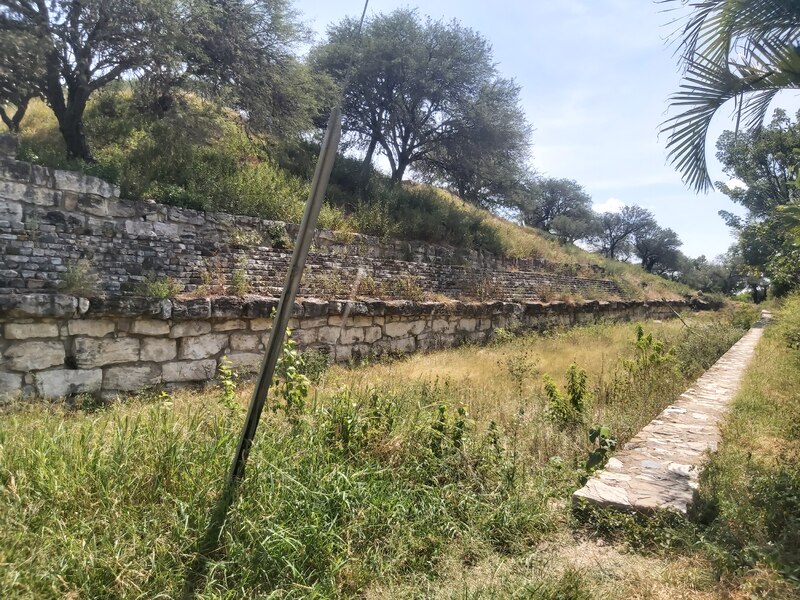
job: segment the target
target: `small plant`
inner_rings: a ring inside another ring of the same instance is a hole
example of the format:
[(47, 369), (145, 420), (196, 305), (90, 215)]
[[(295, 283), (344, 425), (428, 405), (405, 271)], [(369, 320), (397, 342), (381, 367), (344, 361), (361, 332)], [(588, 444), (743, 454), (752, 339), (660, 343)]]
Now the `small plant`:
[(518, 392), (521, 394), (524, 382), (529, 376), (536, 373), (536, 359), (531, 359), (527, 351), (522, 353), (513, 353), (504, 359), (502, 363), (505, 367), (509, 375), (514, 382)]
[(74, 294), (86, 297), (93, 296), (98, 293), (99, 284), (99, 280), (90, 261), (83, 258), (73, 265), (68, 266), (59, 285), (59, 289), (67, 293)]
[(279, 222), (271, 222), (265, 228), (264, 235), (269, 241), (274, 249), (291, 249), (293, 246), (293, 242), (288, 236), (284, 224)]
[(609, 457), (608, 455), (616, 449), (617, 444), (617, 440), (613, 437), (609, 428), (605, 426), (598, 426), (589, 430), (589, 442), (596, 446), (590, 453), (583, 466), (584, 469), (588, 475), (605, 466)]
[(286, 338), (283, 344), (283, 350), (276, 367), (276, 374), (278, 381), (276, 389), (284, 403), (282, 407), (291, 421), (297, 423), (300, 415), (304, 413), (309, 390), (310, 381), (304, 373), (305, 363), (302, 354), (297, 350), (295, 341), (291, 339), (291, 331), (287, 329)]
[(331, 359), (329, 352), (313, 348), (302, 351), (301, 357), (303, 362), (303, 369), (302, 373), (310, 380), (310, 382), (315, 384), (319, 383), (330, 365)]
[(249, 248), (263, 245), (264, 241), (263, 235), (257, 231), (251, 229), (237, 228), (230, 234), (229, 240), (232, 245)]
[(569, 368), (566, 375), (567, 379), (566, 391), (560, 390), (552, 377), (547, 373), (543, 377), (545, 392), (549, 401), (548, 414), (550, 419), (562, 429), (582, 423), (591, 397), (588, 387), (588, 376), (585, 370), (579, 369), (574, 362)]
[(385, 287), (385, 292), (390, 296), (415, 301), (422, 301), (425, 297), (425, 292), (414, 277), (405, 275), (399, 277), (393, 278), (386, 282)]
[(516, 334), (512, 331), (507, 328), (499, 327), (493, 330), (491, 339), (492, 343), (496, 345), (500, 345), (508, 343), (512, 341), (516, 338)]
[(137, 292), (141, 295), (149, 298), (164, 299), (168, 299), (174, 297), (183, 291), (183, 285), (179, 282), (168, 276), (155, 277), (149, 276), (137, 286)]
[(229, 412), (236, 412), (238, 409), (236, 402), (237, 376), (232, 367), (232, 363), (227, 356), (223, 356), (218, 367), (217, 381), (222, 393), (220, 397), (221, 402)]
[(250, 292), (252, 288), (247, 271), (247, 258), (244, 256), (239, 256), (236, 261), (236, 265), (232, 273), (231, 280), (231, 286), (234, 293), (241, 296)]

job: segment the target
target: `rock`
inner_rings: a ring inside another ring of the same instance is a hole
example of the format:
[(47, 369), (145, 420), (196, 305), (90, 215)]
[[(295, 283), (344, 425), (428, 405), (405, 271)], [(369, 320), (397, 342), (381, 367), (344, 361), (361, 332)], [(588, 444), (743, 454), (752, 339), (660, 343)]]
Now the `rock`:
[(79, 193), (80, 194), (90, 194), (106, 198), (119, 197), (119, 188), (98, 178), (85, 175), (69, 171), (58, 170), (54, 170), (53, 174), (56, 188), (61, 190)]
[(209, 298), (196, 298), (198, 299), (178, 300), (172, 300), (172, 317), (174, 320), (207, 319), (211, 317), (211, 302)]
[(104, 370), (103, 385), (103, 390), (139, 391), (143, 389), (160, 383), (161, 377), (161, 368), (157, 365), (145, 365), (110, 367)]
[(227, 346), (228, 338), (227, 334), (208, 334), (194, 337), (187, 337), (182, 339), (179, 351), (179, 358), (184, 359), (202, 359), (216, 355), (218, 353)]
[(211, 314), (213, 318), (224, 318), (228, 319), (241, 317), (244, 313), (245, 300), (239, 297), (224, 296), (212, 299), (211, 304)]
[(119, 363), (139, 361), (140, 340), (135, 338), (97, 338), (79, 337), (74, 340), (73, 348), (76, 363), (79, 368), (86, 368), (102, 366)]
[(166, 311), (165, 302), (169, 305), (169, 301), (163, 301), (158, 299), (135, 296), (129, 297), (116, 296), (108, 298), (91, 298), (89, 312), (94, 316), (131, 317), (141, 317), (164, 318), (163, 316)]
[(4, 335), (5, 339), (16, 339), (43, 338), (57, 338), (59, 335), (58, 326), (54, 323), (29, 323), (25, 324), (7, 323), (4, 327)]
[(64, 364), (65, 354), (64, 344), (60, 341), (31, 341), (14, 344), (3, 353), (10, 368), (17, 371), (34, 371)]
[(186, 382), (210, 380), (215, 376), (217, 365), (216, 360), (212, 359), (207, 360), (187, 361), (165, 363), (162, 367), (162, 378), (164, 382)]
[(70, 320), (67, 325), (69, 336), (103, 337), (115, 331), (115, 323), (110, 320)]
[(140, 360), (144, 361), (163, 362), (175, 359), (177, 355), (177, 341), (174, 339), (156, 339), (146, 338), (141, 340)]
[(136, 334), (151, 336), (155, 336), (166, 335), (170, 333), (170, 327), (167, 322), (158, 320), (137, 320), (132, 323), (130, 332)]
[(233, 333), (230, 338), (230, 348), (234, 351), (252, 351), (257, 350), (261, 342), (261, 335), (253, 334)]
[(0, 372), (0, 398), (17, 395), (21, 391), (22, 385), (22, 375), (14, 373)]
[(2, 294), (0, 298), (0, 315), (7, 317), (40, 317), (69, 318), (75, 315), (77, 308), (77, 299), (71, 296), (59, 294)]
[(177, 323), (172, 325), (170, 332), (170, 338), (182, 338), (203, 335), (211, 332), (211, 323), (204, 321), (189, 321), (191, 322)]
[(36, 374), (36, 388), (39, 395), (48, 398), (63, 397), (81, 393), (96, 393), (101, 389), (102, 379), (102, 371), (98, 369), (82, 370), (56, 369), (42, 372)]
[(212, 324), (212, 329), (216, 332), (220, 331), (225, 331), (246, 330), (247, 326), (246, 322), (242, 320), (226, 320), (224, 321), (216, 322)]
[(397, 338), (407, 336), (412, 328), (412, 324), (408, 322), (396, 321), (398, 322), (389, 322), (384, 325), (384, 334), (389, 337)]
[(231, 362), (234, 368), (242, 371), (251, 372), (256, 372), (259, 368), (263, 360), (263, 355), (259, 353), (250, 353), (241, 352), (228, 354), (227, 357)]

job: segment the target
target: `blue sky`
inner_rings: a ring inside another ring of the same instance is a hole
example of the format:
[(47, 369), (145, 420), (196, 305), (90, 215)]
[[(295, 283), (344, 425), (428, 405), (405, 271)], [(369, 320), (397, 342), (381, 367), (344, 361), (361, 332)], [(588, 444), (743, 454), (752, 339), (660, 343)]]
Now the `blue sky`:
[[(531, 163), (541, 175), (576, 179), (592, 197), (598, 208), (636, 204), (652, 210), (661, 225), (676, 230), (684, 244), (682, 250), (690, 256), (706, 255), (709, 259), (724, 252), (734, 241), (716, 211), (723, 209), (741, 213), (738, 207), (717, 191), (701, 196), (686, 188), (666, 159), (665, 136), (658, 136), (658, 126), (667, 117), (668, 96), (677, 90), (680, 77), (674, 46), (665, 41), (675, 27), (668, 24), (673, 17), (663, 12), (663, 6), (651, 0), (499, 0), (492, 2), (445, 0), (420, 4), (390, 0), (370, 0), (368, 14), (387, 12), (399, 7), (418, 6), (421, 15), (455, 20), (478, 31), (492, 43), (499, 72), (521, 84), (521, 101), (534, 128)], [(295, 6), (320, 39), (328, 25), (346, 15), (360, 16), (363, 0), (295, 0)], [(713, 181), (726, 179), (713, 156), (716, 139), (722, 131), (733, 127), (728, 106), (713, 124), (708, 146)], [(796, 94), (778, 96), (775, 103), (793, 111), (800, 107)]]

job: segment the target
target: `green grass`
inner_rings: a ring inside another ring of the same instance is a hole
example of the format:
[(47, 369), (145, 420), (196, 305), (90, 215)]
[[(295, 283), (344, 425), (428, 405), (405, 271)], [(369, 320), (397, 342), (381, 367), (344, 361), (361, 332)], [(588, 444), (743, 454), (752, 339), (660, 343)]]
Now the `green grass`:
[[(603, 382), (627, 378), (620, 359), (634, 359), (635, 327), (624, 325), (583, 328), (544, 336), (525, 336), (484, 349), (467, 348), (345, 370), (337, 367), (323, 375), (302, 412), (286, 414), (276, 398), (264, 415), (239, 500), (234, 504), (199, 598), (310, 598), (425, 597), (424, 590), (438, 589), (439, 597), (490, 597), (493, 589), (504, 597), (510, 588), (478, 578), (471, 585), (475, 595), (462, 596), (455, 569), (476, 568), (498, 561), (524, 562), (534, 547), (563, 535), (565, 502), (580, 480), (580, 464), (591, 448), (586, 435), (589, 426), (603, 420), (621, 440), (655, 415), (687, 381), (677, 358), (661, 371), (606, 391)], [(5, 598), (173, 598), (177, 595), (231, 457), (243, 414), (241, 405), (226, 400), (222, 391), (146, 395), (125, 404), (71, 410), (38, 404), (11, 406), (0, 417), (0, 583)], [(587, 369), (594, 399), (586, 410), (586, 425), (561, 430), (548, 419), (540, 375), (546, 368), (561, 380), (563, 364), (574, 359)], [(587, 597), (593, 588), (580, 569), (537, 569), (519, 583), (523, 598)], [(646, 326), (671, 347), (689, 336), (678, 321)], [(722, 334), (729, 344), (742, 330), (709, 326), (707, 317), (689, 323), (716, 339)], [(711, 343), (695, 355), (710, 361), (721, 345)], [(243, 401), (250, 387), (240, 384), (238, 400)], [(472, 378), (461, 374), (473, 364)], [(641, 402), (631, 391), (646, 392)], [(417, 361), (428, 360), (425, 371)]]

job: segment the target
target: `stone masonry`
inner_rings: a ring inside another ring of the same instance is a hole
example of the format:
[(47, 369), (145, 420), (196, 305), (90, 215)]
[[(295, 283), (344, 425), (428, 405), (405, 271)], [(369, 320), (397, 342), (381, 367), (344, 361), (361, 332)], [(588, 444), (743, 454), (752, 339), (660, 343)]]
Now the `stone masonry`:
[[(213, 287), (229, 283), (238, 269), (254, 293), (276, 295), (283, 284), (298, 227), (284, 223), (218, 213), (208, 213), (145, 202), (120, 200), (118, 188), (94, 177), (51, 169), (0, 155), (0, 293), (58, 291), (72, 272), (84, 267), (96, 278), (96, 293), (138, 295), (144, 282), (169, 277), (183, 292), (196, 292), (200, 286)], [(604, 278), (598, 267), (557, 265), (538, 259), (512, 259), (440, 245), (377, 238), (355, 234), (320, 230), (316, 234), (300, 293), (305, 296), (350, 297), (357, 279), (363, 283), (362, 295), (406, 299), (422, 292), (453, 298), (517, 300), (550, 300), (568, 295), (586, 298), (617, 298), (625, 296), (614, 282)]]
[(585, 486), (574, 493), (573, 500), (577, 506), (587, 503), (628, 511), (647, 512), (657, 510), (665, 510), (686, 514), (693, 501), (700, 474), (709, 451), (715, 451), (719, 440), (719, 422), (738, 389), (745, 367), (753, 355), (762, 333), (764, 324), (772, 316), (765, 311), (761, 320), (687, 390), (674, 405), (669, 406), (625, 445), (624, 449), (610, 458), (605, 468), (592, 476)]
[[(0, 397), (33, 396), (57, 397), (85, 393), (113, 396), (156, 385), (176, 386), (213, 379), (224, 355), (239, 369), (245, 372), (255, 371), (260, 364), (270, 330), (277, 299), (254, 296), (161, 300), (138, 297), (82, 298), (57, 294), (0, 294)], [(316, 349), (338, 362), (384, 354), (401, 354), (488, 340), (498, 328), (541, 330), (600, 322), (669, 317), (687, 304), (679, 302), (638, 303), (593, 301), (580, 304), (554, 303), (361, 301), (348, 302), (307, 299), (296, 302), (289, 326), (300, 349)]]

